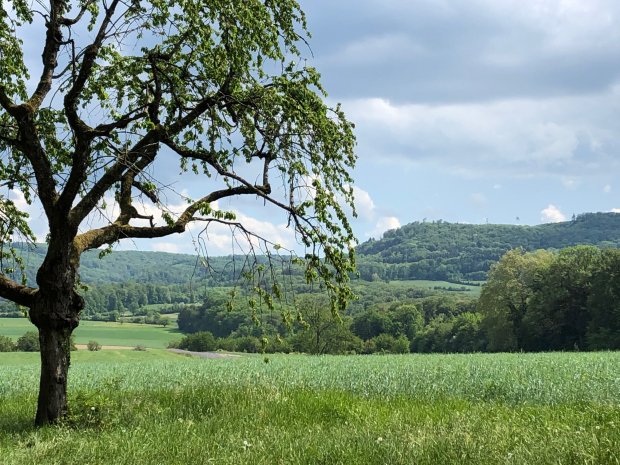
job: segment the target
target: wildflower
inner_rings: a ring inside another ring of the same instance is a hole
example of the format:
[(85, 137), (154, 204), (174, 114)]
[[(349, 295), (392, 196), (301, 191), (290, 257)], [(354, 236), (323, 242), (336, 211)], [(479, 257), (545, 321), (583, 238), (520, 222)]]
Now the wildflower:
[(91, 410), (94, 411), (95, 409), (94, 405), (93, 407), (92, 405)]
[(377, 444), (381, 443), (383, 440), (383, 438), (382, 437), (378, 437), (376, 441)]

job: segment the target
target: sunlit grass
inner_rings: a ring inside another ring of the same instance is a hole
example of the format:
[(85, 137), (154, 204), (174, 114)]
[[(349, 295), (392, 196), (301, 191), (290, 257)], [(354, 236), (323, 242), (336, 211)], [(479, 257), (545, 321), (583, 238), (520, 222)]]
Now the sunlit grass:
[(329, 463), (472, 463), (618, 463), (620, 446), (620, 353), (574, 353), (568, 354), (488, 355), (438, 355), (319, 357), (269, 355), (269, 364), (257, 357), (218, 360), (185, 358), (137, 363), (74, 363), (69, 377), (74, 418), (71, 423), (60, 428), (32, 429), (38, 370), (36, 366), (0, 366), (0, 463), (60, 463), (74, 464), (187, 463)]
[[(149, 348), (163, 349), (168, 342), (181, 339), (182, 335), (176, 328), (176, 323), (172, 327), (164, 328), (160, 326), (143, 324), (102, 322), (96, 321), (82, 321), (74, 332), (76, 344), (86, 344), (92, 339), (103, 345), (124, 346), (130, 346), (134, 347), (139, 344)], [(0, 334), (10, 337), (15, 341), (28, 331), (37, 331), (36, 327), (25, 318), (0, 318)]]

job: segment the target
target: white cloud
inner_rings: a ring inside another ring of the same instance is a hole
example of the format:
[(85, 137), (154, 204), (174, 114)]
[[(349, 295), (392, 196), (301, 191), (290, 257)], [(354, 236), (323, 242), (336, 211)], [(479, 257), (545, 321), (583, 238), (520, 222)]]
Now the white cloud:
[(547, 208), (541, 211), (541, 221), (545, 223), (551, 223), (562, 222), (566, 220), (566, 217), (562, 214), (558, 208), (551, 204)]
[(507, 177), (558, 176), (568, 188), (575, 188), (584, 176), (608, 174), (610, 167), (620, 167), (620, 134), (614, 129), (620, 122), (620, 85), (604, 94), (543, 99), (514, 99), (484, 103), (443, 104), (438, 105), (416, 104), (396, 105), (387, 100), (375, 98), (352, 100), (343, 105), (348, 115), (357, 124), (362, 158), (364, 153), (381, 154), (381, 159), (396, 164), (430, 165), (471, 177), (487, 177), (498, 175)]
[(470, 206), (471, 206), (478, 209), (482, 209), (486, 207), (487, 201), (486, 197), (481, 193), (474, 193), (472, 194), (471, 194), (468, 202)]
[(563, 177), (562, 180), (562, 184), (568, 189), (574, 189), (580, 185), (581, 183), (582, 182), (578, 179), (570, 177)]
[(359, 217), (364, 220), (372, 220), (374, 217), (376, 207), (373, 201), (368, 192), (356, 186), (353, 187), (354, 192), (355, 202), (355, 206)]
[(151, 243), (151, 246), (153, 250), (163, 252), (174, 253), (178, 253), (179, 251), (179, 247), (177, 244), (170, 242), (157, 242), (155, 243)]
[(376, 225), (375, 229), (365, 234), (368, 237), (373, 237), (377, 238), (381, 236), (384, 232), (389, 230), (398, 228), (401, 226), (399, 220), (395, 217), (381, 217), (378, 221)]
[(498, 190), (501, 189), (501, 185), (499, 184), (495, 184), (493, 187), (493, 188)]
[(610, 185), (606, 185), (603, 190), (606, 193), (610, 193), (611, 191), (611, 187)]
[(620, 213), (620, 208), (612, 208), (610, 212), (616, 213)]

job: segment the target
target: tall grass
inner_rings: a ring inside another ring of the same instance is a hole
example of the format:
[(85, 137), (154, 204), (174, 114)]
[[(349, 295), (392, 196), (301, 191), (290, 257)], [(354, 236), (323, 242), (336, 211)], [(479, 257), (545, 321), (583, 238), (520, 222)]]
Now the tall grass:
[(192, 359), (115, 364), (77, 363), (71, 368), (70, 379), (73, 415), (64, 426), (32, 430), (38, 371), (37, 366), (0, 366), (0, 463), (64, 463), (68, 464), (177, 463), (429, 463), (617, 463), (620, 459), (620, 354), (610, 353), (575, 354), (383, 356), (333, 357), (271, 356), (268, 364), (262, 358), (222, 359)]

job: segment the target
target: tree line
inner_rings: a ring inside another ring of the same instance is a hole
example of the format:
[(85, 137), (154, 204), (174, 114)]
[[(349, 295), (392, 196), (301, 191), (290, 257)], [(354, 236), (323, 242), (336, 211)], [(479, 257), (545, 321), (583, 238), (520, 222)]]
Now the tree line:
[(566, 248), (558, 253), (542, 250), (532, 252), (516, 249), (508, 252), (490, 269), (488, 281), (477, 300), (467, 295), (441, 294), (374, 304), (362, 310), (341, 315), (340, 320), (334, 318), (326, 302), (318, 295), (303, 295), (297, 306), (298, 320), (291, 326), (286, 326), (277, 312), (260, 315), (260, 326), (246, 309), (226, 309), (227, 296), (223, 294), (211, 294), (202, 306), (182, 309), (177, 322), (184, 333), (201, 335), (188, 337), (182, 345), (205, 336), (210, 342), (207, 347), (228, 350), (282, 352), (302, 352), (315, 354), (378, 353), (451, 353), (532, 351), (620, 350), (620, 250), (585, 246)]

